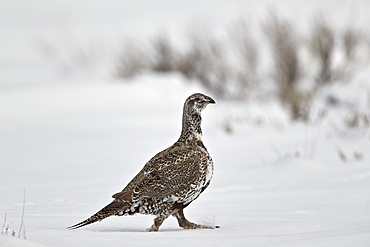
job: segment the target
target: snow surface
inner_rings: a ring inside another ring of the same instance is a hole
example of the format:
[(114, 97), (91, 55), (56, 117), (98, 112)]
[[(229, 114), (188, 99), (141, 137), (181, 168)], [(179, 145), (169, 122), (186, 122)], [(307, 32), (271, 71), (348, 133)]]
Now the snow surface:
[(5, 247), (42, 247), (45, 246), (34, 242), (21, 239), (15, 237), (7, 236), (0, 234), (0, 246)]
[[(66, 227), (82, 221), (110, 202), (110, 196), (121, 190), (153, 155), (169, 146), (180, 136), (182, 103), (192, 92), (207, 91), (177, 75), (144, 75), (123, 83), (106, 75), (113, 72), (104, 54), (97, 57), (103, 61), (92, 67), (95, 71), (80, 72), (80, 67), (62, 55), (49, 61), (39, 49), (40, 43), (58, 39), (57, 46), (68, 46), (76, 40), (93, 40), (101, 35), (118, 43), (123, 36), (144, 37), (163, 27), (173, 31), (194, 21), (210, 21), (217, 25), (244, 13), (262, 14), (272, 1), (175, 1), (160, 0), (155, 4), (151, 1), (94, 1), (88, 3), (82, 0), (55, 3), (45, 0), (31, 1), (12, 1), (2, 1), (0, 26), (8, 33), (1, 36), (0, 59), (0, 217), (11, 230), (18, 231), (22, 216), (23, 187), (26, 191), (25, 222), (28, 242), (0, 234), (0, 246), (40, 246), (32, 241), (47, 246), (294, 246), (369, 246), (370, 240), (370, 131), (361, 129), (347, 130), (334, 111), (319, 124), (292, 124), (285, 116), (283, 110), (274, 104), (261, 107), (252, 103), (249, 107), (238, 110), (238, 106), (216, 99), (217, 104), (208, 106), (203, 115), (204, 142), (215, 162), (215, 173), (209, 188), (184, 211), (188, 219), (201, 224), (218, 225), (222, 228), (211, 230), (184, 230), (178, 227), (175, 218), (168, 218), (157, 233), (149, 233), (145, 230), (152, 224), (153, 216), (112, 217), (75, 231), (68, 231)], [(348, 16), (348, 7), (355, 9), (359, 22), (368, 23), (369, 2), (363, 1), (315, 1), (311, 4), (291, 1), (281, 1), (279, 9), (294, 17), (310, 16), (316, 9), (332, 9), (331, 16)], [(241, 122), (233, 126), (232, 135), (223, 131), (224, 117), (229, 115), (248, 115), (247, 123)], [(350, 88), (353, 95), (364, 91), (370, 74), (364, 74), (362, 85)], [(341, 149), (348, 159), (345, 163), (337, 155)], [(355, 152), (363, 155), (362, 159), (355, 159)], [(350, 92), (343, 86), (341, 93)], [(348, 98), (356, 103), (356, 96)], [(333, 18), (338, 22), (346, 18)], [(96, 74), (95, 69), (104, 71)]]

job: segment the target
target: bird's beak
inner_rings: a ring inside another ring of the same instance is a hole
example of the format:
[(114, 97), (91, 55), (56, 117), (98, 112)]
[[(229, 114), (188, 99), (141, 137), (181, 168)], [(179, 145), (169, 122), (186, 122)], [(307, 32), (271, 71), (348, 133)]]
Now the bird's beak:
[(215, 100), (209, 97), (209, 98), (208, 102), (212, 104), (215, 104), (216, 103)]

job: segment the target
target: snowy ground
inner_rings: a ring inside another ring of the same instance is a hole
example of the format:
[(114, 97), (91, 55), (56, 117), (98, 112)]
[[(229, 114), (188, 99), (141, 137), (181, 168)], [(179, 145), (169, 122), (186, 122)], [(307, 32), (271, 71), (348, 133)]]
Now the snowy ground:
[[(142, 1), (126, 1), (120, 12), (117, 1), (108, 7), (100, 1), (85, 5), (84, 1), (69, 1), (58, 6), (42, 0), (36, 2), (33, 11), (28, 1), (3, 1), (9, 9), (0, 8), (3, 17), (7, 22), (1, 22), (9, 35), (1, 37), (0, 62), (0, 220), (6, 216), (6, 226), (18, 232), (21, 220), (24, 187), (26, 192), (25, 226), (28, 242), (0, 235), (0, 246), (37, 246), (34, 242), (47, 246), (190, 246), (368, 246), (370, 241), (370, 156), (370, 132), (365, 129), (347, 130), (335, 112), (316, 125), (293, 124), (287, 120), (280, 108), (274, 105), (262, 107), (252, 105), (241, 112), (251, 118), (263, 118), (263, 124), (243, 123), (235, 125), (232, 135), (223, 131), (223, 114), (228, 111), (228, 104), (216, 98), (217, 104), (208, 106), (203, 115), (204, 142), (215, 161), (215, 175), (209, 188), (184, 211), (190, 220), (198, 223), (220, 225), (218, 230), (185, 230), (178, 228), (175, 218), (169, 218), (157, 233), (149, 233), (145, 231), (152, 223), (152, 216), (112, 217), (99, 223), (74, 231), (69, 231), (65, 228), (85, 219), (111, 201), (111, 195), (121, 190), (152, 156), (172, 144), (180, 134), (182, 105), (187, 96), (198, 91), (207, 92), (193, 84), (189, 85), (178, 75), (155, 76), (149, 75), (140, 76), (125, 84), (108, 77), (104, 67), (102, 73), (82, 73), (73, 70), (74, 63), (64, 60), (46, 60), (37, 49), (41, 37), (58, 39), (64, 30), (85, 34), (88, 39), (102, 33), (113, 39), (125, 35), (145, 36), (163, 26), (173, 29), (190, 21), (189, 12), (196, 19), (207, 13), (208, 19), (223, 22), (245, 11), (261, 13), (270, 1), (262, 1), (258, 4), (251, 1), (214, 1), (214, 12), (207, 10), (212, 1), (202, 1), (196, 9), (196, 3), (187, 1), (175, 6), (170, 4), (173, 11), (168, 14), (164, 7), (169, 2), (160, 0), (161, 5), (148, 6)], [(333, 6), (331, 1), (313, 3), (304, 11), (289, 1), (282, 1), (283, 10), (293, 16), (302, 13), (308, 16), (311, 10)], [(362, 23), (368, 18), (362, 11), (370, 6), (364, 2), (358, 1), (352, 5)], [(344, 1), (331, 12), (333, 16), (345, 15), (349, 2)], [(337, 154), (340, 149), (348, 159), (344, 163)], [(116, 33), (120, 26), (119, 21), (126, 24)], [(359, 159), (355, 159), (356, 153), (363, 156)], [(175, 16), (177, 21), (169, 23)], [(94, 29), (95, 24), (101, 33)]]

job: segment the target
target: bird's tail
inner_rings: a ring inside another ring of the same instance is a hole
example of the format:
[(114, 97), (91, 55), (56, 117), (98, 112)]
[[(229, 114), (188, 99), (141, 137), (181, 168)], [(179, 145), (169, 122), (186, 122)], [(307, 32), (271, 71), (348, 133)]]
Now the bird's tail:
[(103, 219), (116, 214), (124, 210), (129, 206), (129, 202), (122, 202), (115, 200), (114, 201), (93, 215), (89, 218), (79, 223), (69, 227), (67, 228), (71, 230), (75, 229), (88, 225), (95, 222), (103, 220)]

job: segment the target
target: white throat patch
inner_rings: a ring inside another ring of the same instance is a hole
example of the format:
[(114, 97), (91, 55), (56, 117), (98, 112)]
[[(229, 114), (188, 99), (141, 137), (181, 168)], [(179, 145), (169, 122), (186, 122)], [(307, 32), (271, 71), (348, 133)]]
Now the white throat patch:
[(202, 141), (202, 134), (195, 132), (194, 135), (196, 139)]

